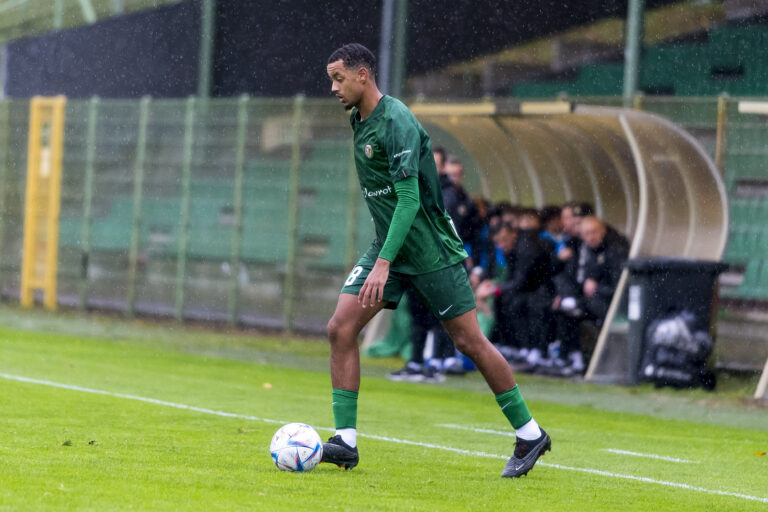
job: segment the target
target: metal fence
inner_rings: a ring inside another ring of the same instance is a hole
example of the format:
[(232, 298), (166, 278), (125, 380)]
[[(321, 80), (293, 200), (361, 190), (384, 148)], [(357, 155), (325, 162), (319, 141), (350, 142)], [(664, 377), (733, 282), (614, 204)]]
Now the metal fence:
[[(344, 273), (371, 241), (374, 230), (360, 196), (352, 160), (351, 132), (345, 112), (333, 101), (298, 98), (274, 99), (240, 97), (231, 99), (133, 100), (84, 100), (67, 102), (59, 246), (59, 304), (120, 311), (128, 315), (147, 314), (284, 328), (322, 329), (335, 304)], [(645, 98), (636, 106), (672, 119), (690, 131), (723, 166), (731, 204), (731, 229), (726, 258), (742, 276), (723, 291), (738, 299), (768, 299), (768, 117), (739, 113), (736, 100), (713, 98)], [(19, 296), (29, 101), (13, 100), (0, 103), (0, 280), (4, 297)], [(621, 98), (577, 98), (580, 103), (614, 104)]]
[[(329, 101), (294, 99), (269, 100), (246, 98), (209, 100), (109, 100), (71, 101), (67, 103), (59, 245), (59, 302), (63, 304), (140, 313), (264, 325), (318, 329), (334, 306), (344, 269), (373, 236), (370, 220), (361, 212), (351, 156), (351, 132), (344, 112)], [(28, 101), (9, 101), (0, 105), (0, 171), (3, 233), (0, 266), (4, 294), (14, 296), (18, 293), (23, 219)]]

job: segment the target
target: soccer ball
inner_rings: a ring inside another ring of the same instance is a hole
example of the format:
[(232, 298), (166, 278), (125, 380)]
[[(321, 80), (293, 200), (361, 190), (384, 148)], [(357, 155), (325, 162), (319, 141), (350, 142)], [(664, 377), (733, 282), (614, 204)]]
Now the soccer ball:
[(298, 472), (307, 472), (313, 470), (322, 458), (323, 446), (320, 436), (311, 426), (301, 423), (290, 423), (282, 427), (274, 434), (270, 446), (271, 455), (277, 468), (283, 471)]

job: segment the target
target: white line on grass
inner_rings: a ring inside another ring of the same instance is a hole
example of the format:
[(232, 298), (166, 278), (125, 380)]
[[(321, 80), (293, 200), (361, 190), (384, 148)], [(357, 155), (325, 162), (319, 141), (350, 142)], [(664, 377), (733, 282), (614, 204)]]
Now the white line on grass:
[[(656, 459), (666, 461), (680, 463), (693, 463), (697, 464), (701, 462), (659, 455), (628, 451), (624, 450), (610, 448), (601, 450), (616, 454)], [(493, 429), (478, 428), (454, 424), (436, 424), (435, 426), (439, 427), (470, 431), (480, 433), (499, 435), (509, 437), (515, 437), (514, 431), (493, 430)]]
[(505, 431), (470, 427), (461, 425), (453, 424), (437, 424), (434, 426), (453, 429), (465, 430), (474, 432), (479, 433), (483, 433), (500, 435), (510, 437), (516, 437), (515, 431)]
[(695, 461), (659, 455), (628, 451), (625, 450), (609, 448), (610, 449), (603, 449), (602, 451), (608, 452), (616, 454), (647, 458), (679, 463), (688, 463), (697, 464), (701, 461)]
[[(101, 390), (8, 374), (0, 373), (0, 377), (9, 380), (101, 395), (127, 399), (158, 405), (223, 417), (244, 419), (275, 424), (282, 424), (287, 422), (282, 421), (210, 409), (134, 395)], [(747, 500), (768, 503), (768, 498), (727, 491), (709, 489), (685, 484), (623, 474), (587, 468), (581, 468), (542, 462), (537, 465), (553, 468), (653, 484), (711, 494), (739, 498)], [(358, 436), (382, 441), (434, 449), (467, 455), (471, 455), (506, 460), (509, 456), (468, 450), (453, 447), (361, 433)], [(329, 428), (320, 428), (320, 430), (334, 430)]]

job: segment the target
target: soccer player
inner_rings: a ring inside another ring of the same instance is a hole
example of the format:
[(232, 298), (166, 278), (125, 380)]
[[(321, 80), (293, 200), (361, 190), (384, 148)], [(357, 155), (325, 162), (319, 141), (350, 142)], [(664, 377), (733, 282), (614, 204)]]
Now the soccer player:
[(327, 326), (331, 347), (332, 406), (336, 432), (324, 445), (322, 460), (351, 470), (359, 461), (356, 437), (357, 405), (360, 377), (358, 337), (362, 328), (383, 308), (395, 309), (405, 289), (412, 288), (439, 319), (459, 350), (472, 360), (485, 378), (504, 414), (516, 431), (515, 450), (502, 473), (502, 477), (517, 477), (527, 474), (540, 456), (551, 448), (551, 439), (531, 416), (507, 362), (482, 333), (478, 325), (474, 295), (462, 262), (468, 256), (444, 207), (430, 139), (416, 118), (402, 102), (380, 92), (375, 81), (375, 56), (361, 44), (348, 44), (334, 51), (327, 62), (327, 73), (332, 82), (331, 91), (351, 114), (350, 119), (354, 137), (354, 155), (360, 186), (375, 225), (376, 238), (345, 281), (334, 313)]

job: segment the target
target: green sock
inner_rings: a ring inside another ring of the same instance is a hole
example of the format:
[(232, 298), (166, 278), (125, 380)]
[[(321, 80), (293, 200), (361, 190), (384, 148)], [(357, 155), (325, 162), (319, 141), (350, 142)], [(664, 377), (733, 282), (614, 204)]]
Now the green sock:
[(332, 406), (336, 429), (349, 428), (356, 428), (358, 392), (336, 389), (332, 389)]
[(511, 390), (495, 395), (496, 400), (505, 416), (513, 427), (517, 430), (533, 418), (516, 384)]

